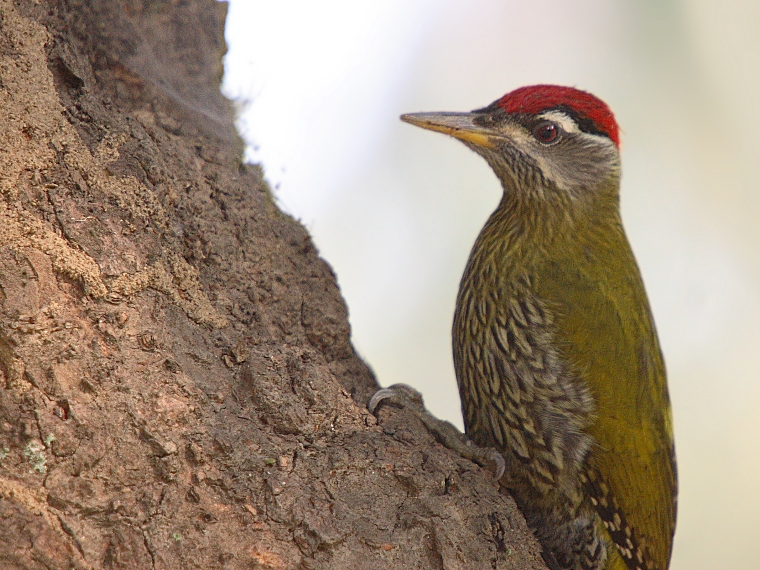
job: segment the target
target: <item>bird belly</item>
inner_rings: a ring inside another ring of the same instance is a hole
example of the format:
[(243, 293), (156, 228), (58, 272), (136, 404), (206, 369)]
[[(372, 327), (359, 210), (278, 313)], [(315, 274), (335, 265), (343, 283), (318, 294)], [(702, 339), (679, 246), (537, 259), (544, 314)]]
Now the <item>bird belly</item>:
[(593, 442), (586, 430), (593, 420), (594, 403), (586, 387), (561, 360), (554, 349), (553, 319), (546, 306), (534, 297), (524, 294), (503, 299), (491, 314), (478, 309), (474, 296), (460, 296), (454, 325), (454, 357), (467, 434), (478, 445), (496, 448), (504, 455), (508, 470), (500, 483), (508, 489), (544, 547), (550, 551), (562, 568), (601, 570), (606, 565), (608, 540), (597, 531), (598, 518), (593, 508), (585, 499), (583, 475), (586, 460)]

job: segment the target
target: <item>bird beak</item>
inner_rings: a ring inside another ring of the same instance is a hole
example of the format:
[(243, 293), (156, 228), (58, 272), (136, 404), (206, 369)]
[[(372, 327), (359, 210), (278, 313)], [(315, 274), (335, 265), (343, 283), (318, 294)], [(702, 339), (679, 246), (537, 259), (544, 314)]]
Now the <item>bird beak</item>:
[(401, 120), (416, 126), (426, 129), (443, 133), (480, 147), (495, 148), (492, 137), (495, 133), (486, 128), (474, 124), (473, 119), (479, 115), (475, 113), (460, 113), (442, 112), (440, 113), (414, 113), (401, 115)]

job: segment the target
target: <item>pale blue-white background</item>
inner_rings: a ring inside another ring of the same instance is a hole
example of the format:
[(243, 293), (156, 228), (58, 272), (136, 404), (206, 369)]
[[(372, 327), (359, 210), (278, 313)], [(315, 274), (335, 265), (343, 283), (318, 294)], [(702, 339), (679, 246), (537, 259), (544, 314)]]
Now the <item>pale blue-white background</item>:
[(384, 385), (405, 381), (421, 390), (431, 411), (462, 426), (450, 352), (450, 325), (459, 278), (474, 238), (501, 195), (499, 185), (485, 162), (454, 140), (400, 123), (398, 114), (417, 111), (463, 111), (483, 106), (515, 87), (540, 82), (569, 84), (591, 91), (606, 100), (615, 111), (623, 131), (623, 217), (648, 288), (668, 365), (675, 418), (681, 488), (673, 570), (760, 569), (760, 442), (760, 116), (760, 3), (753, 0), (542, 1), (452, 0), (232, 0), (228, 21), (225, 92), (240, 103), (240, 128), (249, 145), (248, 159), (262, 163), (280, 206), (305, 223), (325, 259), (333, 266), (349, 307), (354, 344)]

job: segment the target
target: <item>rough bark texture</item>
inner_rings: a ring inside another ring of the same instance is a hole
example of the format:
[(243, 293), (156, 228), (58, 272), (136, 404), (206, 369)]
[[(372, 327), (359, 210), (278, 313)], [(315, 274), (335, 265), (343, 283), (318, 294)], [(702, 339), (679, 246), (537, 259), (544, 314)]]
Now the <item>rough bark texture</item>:
[(304, 228), (277, 210), (257, 168), (240, 164), (242, 144), (233, 129), (231, 105), (219, 94), (225, 6), (213, 0), (0, 1), (0, 568), (331, 568), (543, 568), (536, 545), (512, 502), (480, 468), (439, 446), (407, 413), (383, 407), (380, 426), (363, 405), (377, 386), (371, 372), (351, 348), (346, 309), (329, 266), (321, 260)]

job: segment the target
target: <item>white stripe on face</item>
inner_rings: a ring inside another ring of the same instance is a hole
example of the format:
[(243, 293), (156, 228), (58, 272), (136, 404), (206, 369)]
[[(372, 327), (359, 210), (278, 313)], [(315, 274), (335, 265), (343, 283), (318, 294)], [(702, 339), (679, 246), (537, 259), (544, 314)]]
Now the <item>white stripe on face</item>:
[(538, 115), (536, 117), (554, 122), (560, 125), (565, 132), (570, 133), (577, 133), (581, 131), (578, 125), (570, 116), (563, 112), (555, 109), (555, 110), (546, 111)]

